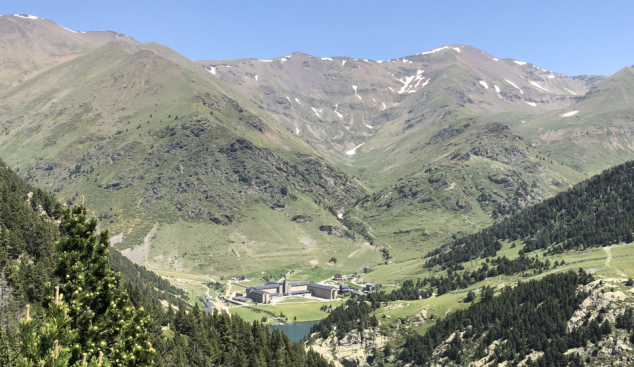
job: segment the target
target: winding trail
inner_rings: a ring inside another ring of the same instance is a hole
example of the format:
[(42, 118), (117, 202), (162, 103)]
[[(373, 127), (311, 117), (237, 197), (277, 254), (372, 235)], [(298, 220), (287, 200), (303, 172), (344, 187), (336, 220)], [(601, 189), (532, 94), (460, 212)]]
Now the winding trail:
[(604, 251), (606, 252), (607, 256), (605, 263), (606, 267), (613, 269), (618, 275), (625, 277), (627, 277), (627, 273), (626, 275), (622, 270), (622, 269), (611, 267), (610, 262), (613, 258), (612, 254), (611, 249), (614, 246), (606, 246), (608, 247), (603, 247)]

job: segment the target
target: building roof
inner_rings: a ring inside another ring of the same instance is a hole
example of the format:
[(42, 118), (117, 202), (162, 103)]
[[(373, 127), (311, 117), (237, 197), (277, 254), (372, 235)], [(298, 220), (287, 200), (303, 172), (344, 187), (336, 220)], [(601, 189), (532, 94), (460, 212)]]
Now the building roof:
[(335, 273), (334, 278), (342, 278), (342, 275), (340, 274), (336, 274)]
[(313, 283), (309, 285), (311, 287), (323, 289), (329, 290), (333, 290), (337, 289), (337, 288), (330, 286), (324, 285)]
[(296, 282), (290, 282), (289, 285), (294, 286), (300, 286), (309, 285), (313, 282), (307, 281), (300, 281)]
[(207, 300), (203, 302), (206, 307), (209, 308), (215, 308), (215, 304), (214, 303)]

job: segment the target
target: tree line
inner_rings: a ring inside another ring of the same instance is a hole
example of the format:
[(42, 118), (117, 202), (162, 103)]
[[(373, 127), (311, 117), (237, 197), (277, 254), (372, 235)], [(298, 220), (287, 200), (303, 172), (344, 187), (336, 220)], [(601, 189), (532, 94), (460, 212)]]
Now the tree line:
[(634, 242), (634, 160), (611, 168), (576, 185), (570, 189), (476, 233), (457, 239), (451, 243), (428, 253), (425, 267), (432, 267), (437, 265), (452, 266), (469, 261), (473, 258), (484, 258), (494, 256), (500, 248), (498, 244), (499, 240), (521, 241), (524, 245), (519, 254), (527, 253), (540, 249), (558, 252), (572, 249), (581, 250), (592, 247), (605, 246), (621, 242)]

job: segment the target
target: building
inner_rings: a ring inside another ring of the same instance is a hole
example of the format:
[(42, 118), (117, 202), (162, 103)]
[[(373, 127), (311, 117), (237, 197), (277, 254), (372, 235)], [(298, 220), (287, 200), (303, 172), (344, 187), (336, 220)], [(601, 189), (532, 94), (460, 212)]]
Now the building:
[(216, 306), (215, 305), (213, 302), (213, 297), (207, 297), (203, 302), (205, 306), (204, 312), (211, 314), (215, 309)]
[(342, 293), (346, 293), (350, 291), (350, 288), (348, 284), (340, 284), (339, 288), (339, 292)]
[(272, 282), (267, 282), (265, 285), (252, 287), (247, 288), (246, 296), (255, 302), (262, 303), (269, 303), (273, 300), (282, 298), (288, 296), (301, 296), (308, 297), (313, 296), (328, 299), (335, 299), (337, 295), (338, 289), (330, 286), (317, 284), (309, 281), (290, 282), (286, 281), (280, 283)]
[(367, 283), (364, 288), (363, 291), (364, 292), (370, 292), (379, 290), (379, 287), (374, 285), (370, 283)]
[(336, 281), (341, 281), (343, 280), (343, 276), (340, 274), (335, 274), (333, 278), (335, 282)]

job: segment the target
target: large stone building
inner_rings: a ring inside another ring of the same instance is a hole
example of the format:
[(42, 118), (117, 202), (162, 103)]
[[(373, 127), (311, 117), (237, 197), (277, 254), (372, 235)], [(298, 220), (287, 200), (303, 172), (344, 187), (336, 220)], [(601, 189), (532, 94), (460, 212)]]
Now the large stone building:
[(281, 283), (269, 282), (264, 285), (247, 288), (247, 297), (258, 303), (269, 303), (276, 298), (281, 298), (287, 296), (313, 296), (328, 299), (334, 299), (337, 297), (338, 289), (334, 287), (317, 284), (309, 281), (291, 282), (285, 281)]

